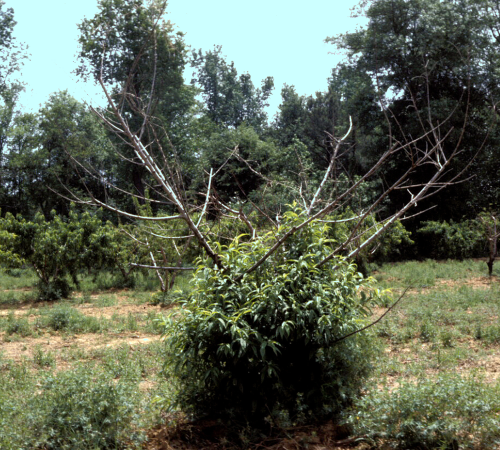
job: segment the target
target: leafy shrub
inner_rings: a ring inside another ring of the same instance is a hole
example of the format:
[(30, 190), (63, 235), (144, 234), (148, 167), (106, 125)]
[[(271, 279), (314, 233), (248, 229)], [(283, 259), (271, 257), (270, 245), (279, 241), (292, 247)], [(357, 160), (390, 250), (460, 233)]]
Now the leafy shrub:
[[(204, 414), (249, 421), (258, 425), (265, 417), (286, 415), (293, 421), (317, 418), (338, 413), (357, 396), (370, 370), (374, 345), (368, 333), (361, 333), (342, 340), (345, 335), (362, 327), (370, 313), (369, 306), (376, 293), (371, 287), (371, 279), (366, 279), (356, 271), (356, 266), (339, 257), (331, 260), (319, 269), (317, 265), (331, 250), (327, 224), (314, 222), (293, 235), (283, 246), (253, 272), (245, 274), (246, 269), (268, 251), (272, 241), (269, 235), (245, 242), (238, 238), (228, 246), (218, 250), (226, 270), (218, 270), (207, 260), (199, 260), (191, 294), (183, 300), (181, 312), (164, 323), (168, 353), (167, 360), (179, 382), (179, 389), (174, 405), (199, 416)], [(278, 233), (285, 233), (304, 218), (300, 211), (287, 211)], [(241, 282), (232, 281), (241, 274)]]
[(37, 299), (40, 301), (51, 301), (69, 297), (72, 289), (67, 279), (59, 279), (61, 278), (53, 280), (41, 280), (36, 284), (37, 290)]
[(97, 332), (101, 329), (101, 325), (95, 317), (86, 316), (76, 309), (65, 306), (58, 306), (48, 310), (44, 319), (44, 324), (56, 331), (83, 332), (83, 331), (92, 332)]
[(33, 331), (31, 327), (27, 318), (17, 318), (12, 312), (8, 314), (6, 331), (8, 335), (17, 334), (21, 335), (21, 336), (25, 337), (33, 335)]
[(363, 435), (373, 439), (380, 439), (398, 449), (442, 449), (475, 448), (479, 449), (496, 448), (500, 445), (500, 385), (493, 386), (482, 382), (475, 377), (463, 378), (459, 375), (440, 376), (437, 380), (423, 381), (416, 383), (405, 382), (393, 390), (387, 389), (381, 392), (375, 389), (359, 401), (349, 420), (356, 434)]
[(45, 414), (43, 419), (38, 423), (39, 433), (44, 437), (43, 448), (63, 450), (115, 449), (125, 447), (125, 443), (134, 442), (138, 443), (142, 440), (140, 435), (134, 427), (138, 420), (138, 395), (133, 385), (120, 382), (116, 383), (106, 373), (98, 373), (81, 369), (73, 372), (61, 373), (54, 377), (50, 377), (45, 381), (43, 396)]
[(480, 222), (476, 220), (466, 220), (461, 222), (446, 221), (440, 222), (431, 221), (423, 222), (424, 226), (417, 231), (425, 238), (425, 249), (431, 249), (430, 254), (426, 255), (424, 250), (424, 256), (438, 259), (462, 259), (483, 256), (485, 252), (485, 246), (486, 240)]

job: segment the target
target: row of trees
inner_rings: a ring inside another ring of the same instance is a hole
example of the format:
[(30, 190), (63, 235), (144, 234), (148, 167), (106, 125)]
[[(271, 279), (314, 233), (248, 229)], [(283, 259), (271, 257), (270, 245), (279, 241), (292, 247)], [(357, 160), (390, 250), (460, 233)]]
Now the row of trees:
[[(281, 91), (282, 101), (276, 116), (270, 122), (264, 109), (274, 87), (271, 76), (256, 88), (249, 74), (239, 74), (233, 64), (227, 62), (220, 48), (190, 53), (181, 33), (174, 33), (172, 25), (162, 19), (163, 2), (101, 1), (99, 14), (80, 23), (80, 62), (75, 72), (85, 79), (107, 82), (114, 97), (126, 92), (117, 106), (145, 145), (153, 141), (182, 167), (184, 189), (194, 194), (202, 190), (208, 177), (203, 168), (212, 167), (219, 171), (213, 187), (223, 201), (256, 202), (273, 213), (296, 195), (270, 179), (305, 186), (319, 182), (319, 174), (328, 167), (335, 141), (353, 122), (338, 169), (348, 180), (363, 174), (380, 156), (386, 147), (386, 137), (389, 133), (393, 142), (406, 143), (418, 136), (423, 125), (438, 124), (447, 148), (460, 147), (461, 154), (452, 165), (456, 173), (466, 169), (470, 182), (457, 184), (424, 206), (440, 203), (441, 207), (430, 212), (425, 218), (461, 220), (486, 208), (497, 208), (499, 188), (496, 173), (498, 166), (496, 115), (498, 50), (495, 1), (440, 2), (433, 0), (392, 1), (376, 0), (359, 12), (371, 18), (366, 29), (327, 39), (346, 52), (347, 60), (333, 69), (325, 91), (306, 97), (298, 95), (292, 86), (285, 85)], [(102, 128), (96, 115), (65, 92), (55, 93), (36, 115), (16, 113), (16, 101), (22, 87), (15, 77), (25, 53), (12, 37), (14, 22), (12, 10), (4, 10), (2, 2), (1, 96), (0, 155), (0, 206), (4, 213), (9, 211), (31, 217), (39, 210), (47, 217), (52, 209), (67, 216), (68, 203), (51, 191), (62, 184), (76, 190), (85, 189), (102, 201), (107, 198), (106, 183), (143, 198), (149, 186), (145, 168), (135, 162), (129, 145)], [(405, 158), (402, 151), (365, 191), (367, 204), (391, 185), (402, 173)], [(383, 206), (386, 215), (394, 211), (409, 195), (405, 188), (392, 193)], [(71, 157), (95, 168), (96, 178), (84, 171), (74, 172)], [(126, 194), (113, 197), (116, 204), (130, 212), (134, 208)], [(194, 68), (192, 84), (186, 84), (181, 74), (188, 63)], [(145, 119), (158, 125), (153, 136), (144, 125)], [(428, 174), (413, 176), (409, 186), (419, 184)], [(118, 159), (113, 149), (117, 149), (129, 162)], [(154, 199), (154, 186), (150, 186), (149, 195)], [(84, 178), (87, 188), (78, 184)]]

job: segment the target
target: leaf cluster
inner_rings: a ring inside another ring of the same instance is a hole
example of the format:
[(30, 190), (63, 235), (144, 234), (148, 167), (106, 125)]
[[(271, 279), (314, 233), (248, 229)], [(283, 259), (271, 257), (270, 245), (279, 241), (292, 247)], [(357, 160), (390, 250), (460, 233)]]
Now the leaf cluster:
[[(286, 244), (255, 270), (245, 274), (239, 283), (232, 280), (241, 275), (269, 249), (272, 238), (271, 234), (249, 241), (240, 237), (226, 247), (218, 246), (226, 271), (215, 269), (207, 260), (199, 260), (192, 294), (183, 301), (181, 312), (165, 321), (165, 336), (173, 371), (181, 384), (175, 403), (184, 410), (198, 415), (209, 414), (260, 423), (267, 417), (274, 417), (284, 412), (294, 421), (309, 420), (328, 414), (336, 414), (356, 396), (370, 370), (370, 359), (374, 346), (367, 335), (359, 334), (343, 340), (344, 336), (362, 327), (370, 313), (370, 305), (378, 296), (370, 280), (357, 273), (356, 266), (338, 256), (320, 269), (315, 266), (331, 251), (332, 242), (328, 237), (328, 225), (316, 222), (292, 235)], [(284, 214), (279, 233), (285, 233), (301, 221), (304, 213), (296, 207)]]

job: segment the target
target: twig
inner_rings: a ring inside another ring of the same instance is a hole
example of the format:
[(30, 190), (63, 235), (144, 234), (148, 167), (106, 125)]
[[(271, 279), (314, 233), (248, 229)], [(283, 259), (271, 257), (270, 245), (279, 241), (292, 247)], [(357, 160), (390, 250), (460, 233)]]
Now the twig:
[(335, 340), (331, 343), (333, 344), (337, 343), (363, 331), (373, 326), (382, 320), (382, 318), (386, 316), (402, 299), (410, 288), (410, 286), (408, 286), (401, 295), (396, 302), (387, 309), (378, 319), (364, 327), (347, 334), (342, 337)]

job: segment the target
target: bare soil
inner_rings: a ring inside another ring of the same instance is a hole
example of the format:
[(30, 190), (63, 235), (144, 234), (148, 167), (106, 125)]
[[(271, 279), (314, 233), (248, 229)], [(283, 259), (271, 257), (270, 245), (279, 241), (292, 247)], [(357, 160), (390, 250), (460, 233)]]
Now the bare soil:
[[(140, 332), (126, 332), (116, 333), (108, 332), (100, 334), (91, 333), (67, 335), (51, 331), (47, 331), (36, 336), (26, 337), (8, 336), (6, 332), (0, 332), (0, 351), (4, 358), (19, 362), (25, 359), (32, 359), (36, 350), (40, 349), (45, 353), (50, 352), (55, 359), (58, 369), (67, 366), (66, 355), (69, 350), (78, 349), (88, 352), (107, 347), (117, 347), (121, 345), (127, 345), (132, 348), (159, 340), (161, 338), (156, 334)], [(116, 302), (113, 306), (98, 306), (92, 303), (73, 304), (70, 306), (89, 316), (109, 318), (116, 316), (136, 316), (139, 320), (149, 313), (157, 314), (163, 310), (160, 306), (148, 304), (133, 304), (129, 296), (125, 295), (128, 291), (114, 291)], [(26, 302), (19, 305), (3, 305), (3, 309), (0, 309), (0, 317), (12, 314), (17, 317), (26, 317), (30, 323), (34, 322), (42, 309), (54, 307), (58, 303), (50, 302)], [(96, 301), (99, 295), (91, 295), (91, 301)]]

